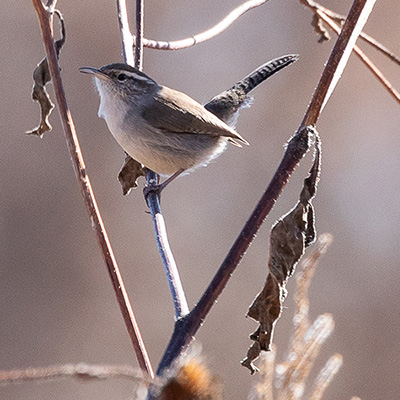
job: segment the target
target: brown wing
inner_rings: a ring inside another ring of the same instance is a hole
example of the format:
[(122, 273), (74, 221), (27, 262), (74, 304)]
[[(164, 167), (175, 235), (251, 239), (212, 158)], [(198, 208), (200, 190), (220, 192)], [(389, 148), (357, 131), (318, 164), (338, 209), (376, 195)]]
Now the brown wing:
[(145, 106), (142, 112), (142, 117), (146, 120), (153, 126), (159, 129), (182, 134), (192, 133), (195, 134), (204, 134), (214, 136), (227, 136), (234, 145), (249, 144), (243, 137), (213, 114), (205, 109), (202, 105), (190, 97), (182, 93), (166, 87), (161, 86), (154, 96), (154, 102), (149, 106)]

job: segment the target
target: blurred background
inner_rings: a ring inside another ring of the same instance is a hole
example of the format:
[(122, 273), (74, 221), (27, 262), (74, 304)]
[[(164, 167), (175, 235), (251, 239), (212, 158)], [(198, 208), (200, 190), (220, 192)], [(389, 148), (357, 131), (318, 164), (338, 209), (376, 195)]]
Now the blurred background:
[[(3, 1), (0, 7), (0, 71), (1, 189), (0, 370), (78, 362), (137, 365), (77, 184), (56, 110), (50, 119), (54, 130), (41, 139), (23, 134), (39, 123), (39, 106), (31, 101), (32, 72), (44, 53), (37, 17), (31, 2)], [(318, 232), (331, 232), (335, 238), (315, 277), (310, 291), (312, 319), (325, 312), (333, 313), (337, 328), (324, 347), (316, 366), (321, 367), (333, 352), (342, 353), (345, 363), (325, 395), (324, 399), (398, 399), (399, 388), (399, 284), (400, 162), (399, 107), (354, 54), (317, 126), (323, 142), (323, 169), (315, 206)], [(300, 60), (269, 80), (254, 92), (255, 102), (250, 110), (242, 110), (237, 129), (252, 145), (241, 149), (231, 147), (216, 162), (174, 182), (161, 196), (170, 240), (190, 305), (194, 305), (217, 269), (258, 200), (281, 159), (286, 141), (297, 129), (335, 41), (319, 44), (310, 25), (312, 14), (294, 0), (271, 1), (243, 16), (221, 35), (201, 45), (175, 52), (144, 50), (144, 71), (161, 83), (185, 92), (203, 103), (267, 61), (288, 53), (300, 53)], [(78, 73), (79, 66), (98, 66), (122, 60), (115, 1), (95, 0), (85, 1), (58, 1), (66, 21), (67, 41), (61, 53), (62, 74), (69, 104), (77, 128), (87, 169), (153, 365), (158, 365), (173, 328), (173, 309), (154, 238), (152, 223), (142, 196), (143, 178), (140, 187), (124, 198), (117, 177), (124, 154), (107, 130), (105, 122), (97, 117), (98, 97), (88, 76)], [(197, 335), (210, 368), (224, 380), (226, 398), (246, 399), (255, 379), (239, 364), (251, 343), (248, 337), (257, 325), (244, 317), (247, 309), (265, 281), (268, 252), (268, 233), (273, 222), (294, 205), (311, 162), (310, 153), (295, 173), (243, 261)], [(238, 0), (171, 0), (165, 1), (147, 0), (145, 8), (145, 37), (170, 41), (191, 36), (211, 27), (242, 2)], [(130, 399), (134, 388), (131, 383), (112, 381), (88, 383), (68, 381), (0, 387), (0, 398), (10, 400), (63, 399)], [(399, 4), (397, 0), (378, 1), (364, 30), (399, 55)], [(286, 307), (275, 333), (279, 361), (284, 358), (292, 327), (294, 282), (290, 282)], [(374, 50), (360, 43), (398, 89), (400, 85), (399, 69)], [(323, 4), (345, 15), (351, 4), (351, 0), (333, 0)], [(133, 22), (134, 4), (128, 7)]]

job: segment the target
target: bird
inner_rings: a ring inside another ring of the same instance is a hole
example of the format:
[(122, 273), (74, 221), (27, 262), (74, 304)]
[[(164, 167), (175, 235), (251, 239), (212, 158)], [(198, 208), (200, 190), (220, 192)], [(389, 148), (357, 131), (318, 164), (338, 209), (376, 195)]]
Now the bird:
[(249, 93), (266, 79), (297, 60), (299, 55), (292, 54), (277, 58), (264, 64), (245, 77), (229, 89), (212, 98), (207, 104), (203, 105), (182, 92), (160, 85), (152, 78), (128, 64), (116, 63), (106, 65), (98, 69), (91, 67), (81, 67), (80, 72), (93, 75), (100, 98), (98, 115), (105, 120), (112, 135), (128, 155), (149, 169), (168, 178), (163, 184), (163, 188), (179, 175), (188, 173), (201, 166), (206, 166), (226, 149), (229, 143), (239, 147), (250, 144), (235, 129), (240, 109), (251, 106), (252, 98)]

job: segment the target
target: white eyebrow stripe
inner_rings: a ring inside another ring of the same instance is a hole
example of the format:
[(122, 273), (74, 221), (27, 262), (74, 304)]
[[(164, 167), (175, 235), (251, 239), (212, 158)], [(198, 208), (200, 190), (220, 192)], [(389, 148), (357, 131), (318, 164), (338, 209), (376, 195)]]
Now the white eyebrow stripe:
[(140, 75), (133, 72), (127, 71), (123, 71), (123, 73), (124, 73), (129, 77), (131, 77), (137, 80), (146, 81), (150, 80), (146, 77)]

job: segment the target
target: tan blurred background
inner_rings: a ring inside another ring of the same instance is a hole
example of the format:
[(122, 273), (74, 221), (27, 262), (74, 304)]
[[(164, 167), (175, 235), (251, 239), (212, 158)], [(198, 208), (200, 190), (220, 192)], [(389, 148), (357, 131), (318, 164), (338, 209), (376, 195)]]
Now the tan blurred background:
[[(23, 134), (38, 124), (39, 108), (30, 99), (32, 71), (44, 54), (37, 17), (30, 1), (2, 1), (0, 9), (1, 251), (0, 308), (0, 369), (80, 362), (137, 365), (76, 182), (57, 113), (52, 116), (53, 131), (40, 140)], [(398, 399), (399, 387), (399, 282), (400, 118), (399, 107), (356, 57), (352, 56), (341, 80), (318, 125), (323, 143), (323, 168), (316, 205), (318, 232), (331, 232), (336, 238), (314, 279), (310, 294), (312, 318), (326, 312), (333, 313), (337, 329), (324, 347), (318, 363), (320, 368), (333, 352), (342, 353), (345, 363), (326, 394), (325, 400), (348, 399), (355, 394), (364, 399)], [(296, 0), (273, 1), (245, 15), (219, 37), (198, 46), (177, 52), (145, 51), (144, 71), (162, 83), (185, 92), (203, 103), (269, 59), (289, 53), (300, 53), (300, 60), (257, 89), (253, 108), (242, 111), (237, 130), (253, 145), (242, 149), (230, 148), (217, 162), (173, 183), (163, 194), (162, 204), (171, 243), (191, 307), (195, 303), (220, 264), (273, 174), (283, 153), (283, 144), (298, 127), (334, 41), (319, 45), (310, 25), (311, 15)], [(114, 0), (58, 1), (66, 21), (67, 42), (61, 56), (64, 85), (94, 189), (152, 361), (156, 367), (169, 339), (173, 325), (173, 309), (153, 235), (152, 225), (140, 188), (124, 198), (116, 178), (124, 155), (97, 115), (98, 98), (88, 77), (78, 73), (79, 66), (97, 66), (122, 60)], [(254, 243), (197, 336), (211, 368), (224, 380), (226, 398), (245, 399), (255, 379), (239, 363), (251, 343), (247, 337), (257, 325), (244, 317), (247, 308), (265, 280), (269, 229), (275, 219), (294, 206), (311, 159), (309, 155), (298, 169)], [(150, 38), (177, 39), (196, 34), (215, 24), (241, 0), (166, 1), (146, 0), (145, 35)], [(0, 398), (9, 400), (84, 399), (130, 399), (133, 385), (123, 382), (80, 383), (65, 381), (59, 382), (0, 387)], [(378, 1), (365, 30), (400, 55), (399, 36), (400, 3), (396, 0)], [(290, 336), (293, 311), (293, 282), (289, 283), (287, 307), (276, 329), (275, 342), (282, 360)], [(360, 43), (399, 89), (399, 69), (377, 52)], [(337, 0), (324, 3), (336, 11), (346, 13), (352, 1)]]

